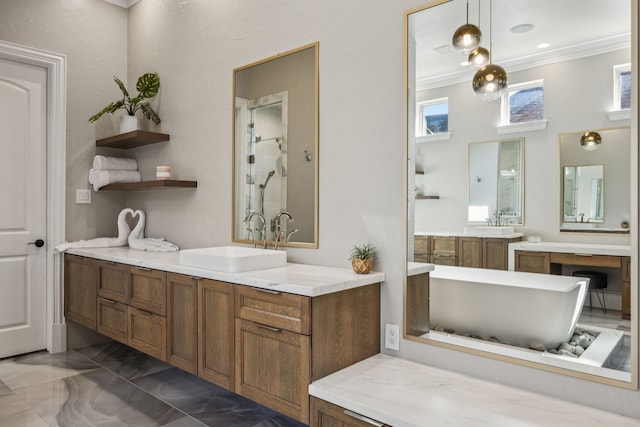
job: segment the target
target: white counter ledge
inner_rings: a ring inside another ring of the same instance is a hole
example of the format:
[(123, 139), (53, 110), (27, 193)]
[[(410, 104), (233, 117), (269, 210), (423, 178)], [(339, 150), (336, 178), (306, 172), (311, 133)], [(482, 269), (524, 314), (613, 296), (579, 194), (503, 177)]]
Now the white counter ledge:
[(578, 425), (582, 427), (619, 426), (640, 426), (640, 421), (620, 415), (482, 380), (394, 357), (379, 354), (314, 382), (309, 387), (310, 395), (395, 427), (452, 426), (476, 426), (511, 427), (516, 425), (529, 426), (561, 426)]
[(236, 273), (230, 273), (192, 267), (179, 264), (179, 252), (150, 252), (137, 250), (126, 247), (118, 248), (99, 248), (71, 249), (66, 252), (70, 254), (141, 267), (161, 270), (181, 274), (267, 289), (313, 297), (385, 281), (385, 273), (373, 272), (366, 274), (357, 274), (350, 269), (339, 268), (290, 263), (282, 267)]

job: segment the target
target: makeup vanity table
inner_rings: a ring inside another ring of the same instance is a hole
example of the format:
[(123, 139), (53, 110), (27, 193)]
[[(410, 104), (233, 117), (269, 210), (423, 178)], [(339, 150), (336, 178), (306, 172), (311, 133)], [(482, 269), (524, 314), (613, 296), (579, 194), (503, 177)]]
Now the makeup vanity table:
[(612, 245), (564, 243), (560, 242), (542, 242), (538, 243), (522, 242), (509, 243), (508, 264), (508, 270), (517, 271), (550, 274), (562, 274), (562, 265), (568, 265), (590, 267), (602, 267), (618, 269), (620, 271), (622, 300), (622, 319), (630, 319), (630, 265), (631, 247), (627, 245)]

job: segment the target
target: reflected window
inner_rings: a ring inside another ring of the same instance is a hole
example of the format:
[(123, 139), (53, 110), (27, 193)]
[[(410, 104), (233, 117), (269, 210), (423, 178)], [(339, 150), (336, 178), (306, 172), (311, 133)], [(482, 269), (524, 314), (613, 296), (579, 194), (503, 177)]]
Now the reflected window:
[(631, 69), (630, 64), (614, 65), (614, 109), (618, 110), (631, 109)]
[(448, 133), (448, 98), (441, 98), (417, 103), (416, 109), (418, 117), (417, 116), (416, 137)]
[(502, 99), (502, 118), (501, 122), (504, 124), (513, 124), (544, 120), (544, 96), (543, 79), (529, 82), (512, 85), (508, 87), (507, 92)]

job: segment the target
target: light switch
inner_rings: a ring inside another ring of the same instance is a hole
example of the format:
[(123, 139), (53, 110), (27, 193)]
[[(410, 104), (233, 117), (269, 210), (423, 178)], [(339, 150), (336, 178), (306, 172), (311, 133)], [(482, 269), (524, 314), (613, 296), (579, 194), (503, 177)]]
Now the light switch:
[(76, 204), (91, 204), (91, 190), (87, 189), (76, 189)]

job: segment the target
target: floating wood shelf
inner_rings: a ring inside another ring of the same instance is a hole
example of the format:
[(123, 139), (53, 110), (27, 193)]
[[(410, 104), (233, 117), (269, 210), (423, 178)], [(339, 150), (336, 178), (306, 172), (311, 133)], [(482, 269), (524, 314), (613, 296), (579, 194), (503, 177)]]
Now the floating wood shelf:
[(436, 199), (440, 199), (440, 196), (436, 195), (418, 195), (414, 198), (416, 198), (416, 200)]
[(105, 138), (96, 141), (96, 146), (110, 148), (115, 148), (128, 149), (170, 140), (170, 135), (161, 133), (138, 130), (134, 131)]
[(197, 188), (197, 181), (179, 180), (154, 180), (152, 181), (146, 181), (130, 183), (118, 183), (110, 184), (101, 188), (100, 191), (121, 191), (144, 190), (169, 189), (188, 188)]

